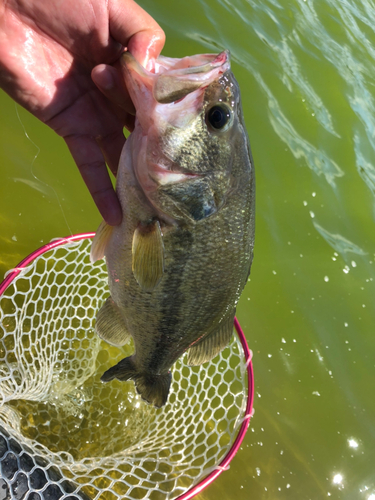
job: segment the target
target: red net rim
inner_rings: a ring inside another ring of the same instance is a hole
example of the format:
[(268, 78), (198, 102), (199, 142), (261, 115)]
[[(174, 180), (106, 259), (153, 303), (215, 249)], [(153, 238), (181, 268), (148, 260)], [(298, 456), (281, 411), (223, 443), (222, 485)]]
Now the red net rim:
[[(248, 387), (247, 401), (245, 415), (235, 440), (229, 451), (216, 468), (208, 475), (197, 484), (174, 500), (188, 500), (200, 493), (206, 488), (223, 472), (229, 468), (229, 465), (239, 449), (247, 431), (252, 414), (254, 394), (254, 380), (252, 360), (252, 354), (247, 343), (244, 333), (236, 316), (234, 322), (234, 326), (242, 346), (246, 362)], [(41, 255), (59, 246), (73, 242), (85, 239), (93, 238), (95, 234), (93, 231), (89, 233), (82, 233), (63, 238), (56, 239), (34, 251), (24, 259), (13, 269), (8, 273), (6, 277), (0, 285), (0, 297), (7, 288), (23, 269), (27, 267), (31, 262)]]

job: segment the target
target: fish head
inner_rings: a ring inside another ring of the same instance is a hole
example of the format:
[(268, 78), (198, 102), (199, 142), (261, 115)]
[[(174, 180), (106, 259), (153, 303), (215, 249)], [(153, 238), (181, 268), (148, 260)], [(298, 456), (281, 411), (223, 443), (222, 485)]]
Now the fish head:
[(230, 68), (229, 51), (218, 54), (205, 54), (177, 59), (162, 57), (151, 61), (147, 70), (140, 65), (128, 51), (123, 56), (124, 73), (127, 87), (136, 109), (136, 120), (132, 143), (133, 147), (132, 163), (139, 184), (149, 201), (160, 214), (175, 220), (199, 221), (216, 213), (225, 202), (238, 177), (235, 164), (236, 152), (240, 141), (242, 149), (247, 141), (247, 135), (243, 125), (239, 86)]

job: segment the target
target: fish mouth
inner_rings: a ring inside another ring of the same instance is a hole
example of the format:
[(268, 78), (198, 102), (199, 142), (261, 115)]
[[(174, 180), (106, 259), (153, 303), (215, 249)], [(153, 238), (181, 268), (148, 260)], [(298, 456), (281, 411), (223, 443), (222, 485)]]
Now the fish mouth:
[(206, 87), (229, 68), (229, 52), (227, 50), (217, 55), (211, 54), (207, 54), (184, 58), (173, 64), (161, 57), (159, 60), (160, 69), (163, 68), (165, 72), (161, 72), (155, 82), (153, 89), (153, 96), (158, 103), (166, 104), (182, 100), (188, 94), (202, 88)]
[(181, 100), (187, 95), (195, 91), (206, 87), (230, 68), (230, 52), (226, 50), (218, 54), (203, 54), (177, 59), (160, 56), (158, 59), (149, 61), (150, 70), (145, 69), (134, 57), (130, 52), (124, 52), (121, 58), (121, 64), (127, 87), (136, 109), (145, 106), (146, 102), (152, 100), (162, 104), (167, 104)]
[(150, 163), (149, 175), (150, 179), (155, 182), (159, 186), (164, 186), (168, 185), (182, 182), (202, 177), (202, 174), (195, 173), (187, 170), (180, 167), (177, 169), (173, 170), (169, 167), (160, 164)]

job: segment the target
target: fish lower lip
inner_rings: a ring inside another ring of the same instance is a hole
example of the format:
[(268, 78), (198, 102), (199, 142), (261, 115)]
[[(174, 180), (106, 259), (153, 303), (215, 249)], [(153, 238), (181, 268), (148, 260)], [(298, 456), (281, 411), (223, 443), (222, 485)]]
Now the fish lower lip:
[(153, 171), (153, 172), (149, 174), (151, 179), (158, 183), (160, 185), (164, 185), (176, 183), (200, 177), (202, 176), (199, 174), (186, 171), (175, 171), (164, 168), (158, 165)]

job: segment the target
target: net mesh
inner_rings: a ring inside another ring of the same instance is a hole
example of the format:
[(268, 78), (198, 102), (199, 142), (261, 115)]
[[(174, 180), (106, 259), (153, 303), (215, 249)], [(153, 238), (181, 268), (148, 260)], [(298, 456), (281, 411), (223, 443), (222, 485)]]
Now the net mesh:
[(133, 382), (112, 381), (106, 384), (100, 381), (101, 374), (133, 351), (132, 343), (119, 349), (99, 340), (93, 329), (96, 313), (108, 295), (106, 266), (103, 260), (91, 265), (89, 258), (91, 240), (86, 238), (57, 247), (40, 255), (13, 280), (0, 298), (0, 461), (2, 486), (12, 492), (12, 498), (40, 499), (47, 498), (83, 498), (115, 500), (122, 498), (161, 500), (179, 497), (213, 470), (228, 452), (244, 419), (247, 399), (246, 362), (237, 335), (225, 350), (211, 362), (198, 367), (188, 367), (184, 356), (174, 365), (171, 389), (167, 404), (159, 410), (143, 402), (137, 394)]

